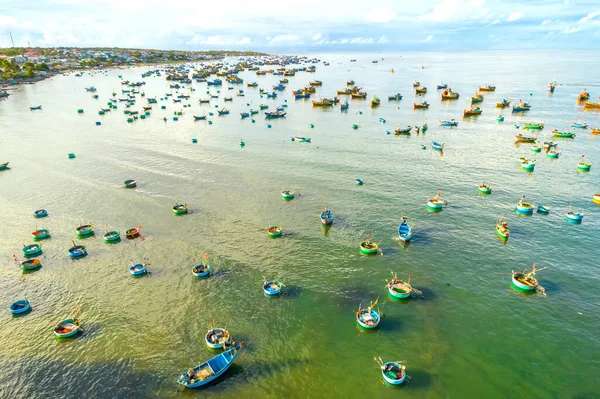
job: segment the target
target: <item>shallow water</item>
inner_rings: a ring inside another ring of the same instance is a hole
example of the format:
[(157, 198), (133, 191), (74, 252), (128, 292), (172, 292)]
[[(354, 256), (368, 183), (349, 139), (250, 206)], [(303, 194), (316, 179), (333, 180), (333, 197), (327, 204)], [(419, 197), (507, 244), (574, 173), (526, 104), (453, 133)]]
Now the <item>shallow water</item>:
[[(0, 298), (5, 310), (0, 317), (0, 397), (198, 397), (396, 397), (400, 392), (383, 385), (373, 355), (388, 360), (406, 360), (409, 383), (399, 389), (404, 397), (594, 397), (600, 395), (600, 340), (597, 333), (600, 323), (597, 264), (600, 208), (590, 200), (600, 189), (598, 139), (581, 129), (574, 140), (559, 140), (560, 159), (552, 160), (513, 144), (517, 121), (542, 121), (547, 127), (539, 134), (550, 139), (552, 129), (567, 130), (571, 121), (583, 120), (600, 127), (600, 115), (576, 105), (576, 96), (585, 86), (594, 98), (600, 94), (600, 71), (594, 67), (597, 52), (573, 52), (557, 59), (552, 52), (474, 52), (468, 53), (350, 54), (321, 55), (332, 64), (318, 67), (316, 74), (297, 73), (278, 100), (259, 98), (258, 89), (234, 85), (247, 93), (230, 103), (215, 102), (231, 110), (231, 115), (208, 117), (215, 123), (193, 122), (192, 114), (216, 113), (216, 107), (197, 104), (206, 94), (206, 84), (193, 82), (192, 106), (177, 123), (169, 119), (182, 105), (159, 101), (148, 119), (127, 124), (123, 103), (105, 116), (96, 115), (114, 90), (120, 92), (119, 76), (137, 82), (145, 69), (110, 71), (105, 75), (61, 76), (21, 89), (0, 105), (0, 161), (10, 161), (10, 170), (0, 171), (0, 250), (5, 260), (0, 268)], [(178, 392), (176, 377), (194, 363), (211, 357), (202, 339), (213, 316), (248, 348), (224, 378), (204, 390)], [(383, 100), (380, 107), (371, 110), (368, 101), (350, 100), (350, 110), (312, 108), (310, 101), (294, 101), (291, 92), (316, 78), (325, 82), (313, 97), (332, 97), (350, 78)], [(52, 238), (43, 242), (42, 269), (25, 275), (11, 261), (36, 227), (50, 229)], [(537, 275), (548, 296), (523, 296), (510, 289), (510, 271), (532, 266), (548, 267)], [(424, 292), (426, 299), (394, 304), (383, 287), (392, 270)], [(49, 327), (80, 306), (85, 333), (75, 339), (56, 341)], [(377, 333), (358, 332), (353, 311), (378, 297), (383, 319)], [(494, 82), (498, 91), (485, 94), (482, 116), (465, 120), (460, 118), (477, 86)], [(262, 114), (242, 121), (238, 113), (265, 102), (272, 109), (288, 100), (287, 118), (265, 122)], [(552, 207), (549, 216), (517, 217), (513, 207), (523, 193), (530, 201)], [(393, 240), (400, 217), (405, 214), (414, 222), (414, 241), (404, 250)], [(494, 107), (501, 98), (524, 99), (534, 106), (528, 115), (518, 116)], [(145, 78), (145, 96), (159, 98), (170, 90), (164, 76)], [(357, 244), (367, 233), (380, 243), (384, 256), (360, 257)], [(206, 280), (193, 280), (191, 266), (208, 252), (214, 276)], [(265, 298), (261, 288), (263, 276), (286, 283), (283, 297)], [(394, 137), (393, 127), (425, 123), (431, 127), (424, 136)], [(426, 212), (426, 201), (439, 187), (449, 206), (438, 215)], [(281, 77), (242, 72), (239, 77), (268, 89)], [(12, 318), (9, 303), (24, 296), (32, 302), (32, 313)], [(512, 233), (505, 246), (495, 235), (494, 223), (504, 212)], [(336, 217), (327, 235), (322, 234), (318, 216), (326, 201)], [(128, 264), (149, 258), (150, 277), (131, 279)], [(459, 101), (440, 102), (436, 84), (445, 82), (462, 95)], [(88, 257), (70, 261), (67, 251), (72, 240), (88, 245)], [(74, 228), (84, 221), (96, 225), (97, 236), (77, 241)], [(587, 214), (580, 226), (563, 220), (570, 203)], [(516, 160), (521, 154), (538, 160), (534, 174), (519, 171)], [(123, 241), (107, 246), (101, 238), (107, 226), (121, 231)], [(126, 228), (141, 225), (145, 241), (123, 239)], [(302, 195), (287, 203), (280, 199), (280, 186), (293, 187)], [(594, 164), (590, 173), (578, 173), (575, 166), (582, 153)], [(186, 216), (174, 217), (170, 207), (185, 201), (193, 212)], [(415, 99), (411, 89), (414, 79), (429, 87), (429, 94)], [(267, 239), (268, 223), (283, 226), (284, 238)], [(485, 181), (495, 187), (492, 196), (477, 195), (477, 185)], [(447, 143), (443, 156), (429, 149), (434, 137)], [(438, 128), (438, 119), (459, 119), (458, 128)], [(426, 98), (432, 105), (429, 110), (412, 110), (412, 103)], [(546, 86), (555, 77), (559, 82), (554, 95), (547, 95)], [(48, 219), (33, 219), (33, 210), (47, 208)], [(137, 189), (122, 189), (124, 179), (138, 179)], [(83, 87), (96, 86), (101, 99), (93, 100)], [(312, 137), (311, 144), (289, 141), (295, 135)], [(400, 91), (405, 99), (388, 103), (387, 95)], [(507, 118), (502, 124), (495, 122), (499, 111)], [(31, 112), (28, 106), (40, 104), (44, 110)], [(358, 176), (366, 181), (364, 187), (353, 184)]]

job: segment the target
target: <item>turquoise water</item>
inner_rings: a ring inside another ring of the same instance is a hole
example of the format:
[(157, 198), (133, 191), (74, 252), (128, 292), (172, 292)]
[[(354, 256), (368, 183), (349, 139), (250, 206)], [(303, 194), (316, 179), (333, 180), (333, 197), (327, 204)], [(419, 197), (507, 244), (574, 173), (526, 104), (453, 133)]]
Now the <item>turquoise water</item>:
[[(193, 82), (192, 106), (177, 123), (169, 119), (182, 105), (159, 101), (148, 119), (126, 124), (123, 102), (110, 114), (96, 115), (114, 90), (120, 92), (119, 76), (137, 82), (145, 69), (122, 70), (80, 77), (62, 76), (20, 89), (0, 105), (0, 162), (10, 161), (10, 170), (0, 171), (0, 251), (5, 259), (0, 269), (0, 298), (5, 310), (0, 317), (0, 397), (257, 397), (462, 397), (596, 397), (600, 395), (599, 278), (596, 269), (600, 208), (590, 200), (600, 189), (598, 139), (583, 129), (574, 140), (559, 140), (560, 159), (552, 160), (513, 144), (517, 121), (545, 122), (541, 138), (553, 129), (568, 130), (570, 122), (582, 120), (600, 127), (600, 115), (576, 105), (576, 96), (585, 86), (595, 100), (600, 93), (600, 71), (594, 66), (597, 52), (574, 52), (557, 58), (555, 53), (483, 52), (473, 53), (345, 54), (320, 55), (332, 65), (318, 66), (316, 74), (297, 73), (279, 100), (259, 98), (258, 89), (243, 87), (246, 97), (200, 105), (197, 98), (206, 98), (206, 84)], [(202, 339), (213, 316), (248, 348), (224, 378), (204, 390), (177, 392), (176, 377), (193, 364), (212, 357)], [(294, 101), (291, 92), (317, 78), (324, 82), (312, 99), (331, 97), (352, 78), (369, 93), (369, 101), (350, 100), (350, 110), (312, 108), (310, 101)], [(10, 260), (30, 238), (35, 227), (51, 229), (52, 239), (43, 242), (42, 269), (26, 275)], [(532, 266), (548, 267), (537, 275), (548, 296), (523, 296), (510, 289), (510, 271)], [(383, 386), (374, 356), (389, 360), (405, 360), (410, 382), (398, 390)], [(423, 292), (426, 299), (394, 304), (383, 286), (393, 270)], [(72, 340), (56, 341), (49, 325), (63, 319), (78, 306), (86, 333)], [(378, 297), (383, 319), (376, 333), (358, 332), (353, 311)], [(265, 122), (263, 115), (241, 121), (239, 113), (264, 102), (272, 109), (288, 100), (287, 118)], [(479, 84), (495, 83), (496, 93), (486, 93), (481, 116), (467, 120), (460, 118)], [(122, 232), (139, 224), (146, 239), (106, 245), (101, 238), (106, 225)], [(530, 201), (552, 207), (549, 216), (517, 217), (513, 207), (523, 193)], [(414, 222), (414, 241), (404, 250), (393, 238), (403, 214)], [(504, 97), (531, 102), (533, 110), (521, 117), (494, 107)], [(193, 280), (190, 266), (208, 252), (214, 276), (207, 280)], [(159, 98), (170, 90), (164, 76), (145, 78), (145, 96)], [(384, 256), (361, 257), (357, 246), (367, 233), (379, 242)], [(284, 281), (287, 293), (279, 298), (264, 298), (262, 277)], [(17, 319), (8, 312), (9, 303), (24, 296), (32, 302), (33, 312)], [(151, 277), (132, 279), (127, 271), (130, 261), (139, 262), (149, 258)], [(385, 131), (429, 122), (427, 134), (397, 137)], [(426, 202), (439, 188), (448, 205), (439, 215), (426, 212)], [(282, 77), (243, 72), (240, 77), (267, 89)], [(512, 233), (505, 246), (495, 235), (494, 223), (504, 212)], [(318, 216), (326, 201), (336, 217), (329, 234), (323, 235)], [(462, 95), (459, 101), (440, 102), (436, 84), (444, 82)], [(89, 256), (76, 262), (67, 258), (72, 239), (88, 246)], [(586, 214), (582, 225), (570, 225), (563, 219), (570, 202)], [(78, 241), (74, 230), (82, 222), (95, 224), (97, 236)], [(216, 112), (214, 104), (231, 109), (231, 115), (211, 118), (212, 126), (191, 117)], [(519, 170), (516, 159), (523, 154), (539, 161), (532, 175)], [(281, 186), (293, 187), (302, 195), (287, 203), (280, 199)], [(577, 173), (576, 164), (583, 153), (594, 164), (590, 173)], [(280, 239), (267, 239), (268, 223), (281, 225), (286, 235)], [(170, 207), (185, 201), (193, 212), (186, 216), (174, 217)], [(415, 99), (411, 89), (415, 79), (430, 89), (428, 95)], [(484, 181), (495, 187), (492, 196), (478, 196), (476, 187)], [(434, 137), (447, 143), (443, 156), (429, 149)], [(438, 128), (438, 119), (459, 119), (458, 128)], [(40, 207), (49, 210), (48, 219), (35, 220), (31, 213)], [(412, 103), (424, 99), (432, 104), (429, 110), (413, 110)], [(124, 179), (138, 179), (136, 190), (122, 189)], [(311, 145), (289, 141), (295, 135), (312, 137)], [(389, 104), (386, 95), (400, 91), (405, 99)], [(93, 100), (83, 87), (97, 86), (100, 100)], [(559, 82), (554, 95), (547, 95), (546, 86), (554, 78)], [(374, 93), (382, 99), (381, 107), (370, 109), (369, 103)], [(44, 110), (31, 113), (29, 106), (40, 104)], [(367, 182), (362, 187), (353, 184), (358, 176)], [(507, 118), (502, 124), (495, 122), (499, 112)]]

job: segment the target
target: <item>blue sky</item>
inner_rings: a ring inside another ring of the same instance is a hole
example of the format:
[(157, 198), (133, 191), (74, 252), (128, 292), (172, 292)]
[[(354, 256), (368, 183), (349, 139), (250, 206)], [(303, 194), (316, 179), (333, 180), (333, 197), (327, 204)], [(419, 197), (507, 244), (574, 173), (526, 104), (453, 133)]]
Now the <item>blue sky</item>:
[(162, 0), (32, 0), (26, 1), (0, 0), (0, 47), (11, 47), (9, 32), (13, 34), (16, 46), (53, 46), (107, 46), (170, 49), (234, 49), (272, 52), (291, 51), (360, 51), (494, 49), (600, 49), (600, 0), (527, 0), (523, 1), (477, 0), (379, 0), (371, 2), (362, 0), (302, 0), (293, 2), (278, 0), (228, 0), (223, 3), (203, 0), (178, 0), (169, 2)]

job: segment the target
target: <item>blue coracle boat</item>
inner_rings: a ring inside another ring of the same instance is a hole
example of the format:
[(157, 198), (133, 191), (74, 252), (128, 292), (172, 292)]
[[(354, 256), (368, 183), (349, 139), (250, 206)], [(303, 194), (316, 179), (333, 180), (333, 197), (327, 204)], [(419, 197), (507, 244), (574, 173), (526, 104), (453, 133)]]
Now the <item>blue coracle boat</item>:
[(147, 264), (135, 264), (131, 266), (130, 266), (129, 270), (131, 275), (136, 276), (142, 275), (147, 273)]
[(333, 215), (330, 209), (326, 208), (325, 208), (322, 212), (320, 216), (321, 222), (324, 225), (331, 225), (333, 221)]
[(31, 306), (29, 300), (25, 299), (21, 300), (18, 300), (14, 302), (10, 305), (10, 311), (14, 314), (20, 314), (26, 312), (31, 309)]
[(243, 342), (230, 349), (195, 367), (190, 369), (182, 374), (177, 380), (178, 383), (188, 388), (197, 388), (210, 383), (223, 375), (231, 366), (235, 361), (239, 355), (243, 344)]
[(398, 235), (399, 239), (402, 243), (406, 243), (410, 241), (412, 237), (412, 229), (406, 217), (403, 217), (401, 222), (398, 227)]

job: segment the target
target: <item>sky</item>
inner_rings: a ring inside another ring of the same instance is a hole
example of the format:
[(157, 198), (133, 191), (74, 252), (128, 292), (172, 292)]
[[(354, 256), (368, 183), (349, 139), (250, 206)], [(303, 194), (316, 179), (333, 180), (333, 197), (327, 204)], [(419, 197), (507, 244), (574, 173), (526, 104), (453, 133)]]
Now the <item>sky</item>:
[(0, 47), (11, 47), (10, 32), (17, 47), (49, 47), (58, 46), (151, 48), (155, 49), (194, 50), (232, 49), (272, 52), (383, 51), (406, 50), (559, 49), (600, 49), (600, 0), (418, 0), (378, 0), (373, 2), (362, 0), (303, 0), (297, 1), (267, 0), (227, 0), (223, 2), (202, 0), (30, 0), (24, 1), (0, 0)]

